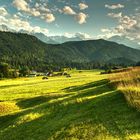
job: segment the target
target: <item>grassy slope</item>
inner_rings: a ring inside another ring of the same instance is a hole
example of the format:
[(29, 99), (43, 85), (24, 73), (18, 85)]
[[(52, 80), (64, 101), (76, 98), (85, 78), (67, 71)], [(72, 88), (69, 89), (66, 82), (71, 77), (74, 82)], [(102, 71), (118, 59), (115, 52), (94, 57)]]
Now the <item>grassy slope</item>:
[[(134, 109), (128, 106), (122, 94), (109, 86), (108, 81), (105, 76), (99, 75), (99, 72), (85, 71), (81, 73), (75, 72), (71, 73), (72, 78), (59, 77), (51, 78), (47, 81), (44, 81), (40, 78), (29, 78), (24, 79), (10, 80), (0, 81), (0, 100), (5, 102), (0, 102), (0, 140), (39, 140), (54, 139), (58, 140), (69, 139), (80, 139), (88, 140), (93, 139), (98, 140), (107, 139), (105, 140), (118, 139), (140, 139), (140, 114)], [(6, 113), (11, 111), (11, 113)]]
[(134, 68), (130, 68), (127, 70), (117, 73), (116, 72), (113, 76), (113, 73), (110, 77), (110, 81), (117, 87), (117, 89), (121, 90), (126, 98), (126, 99), (130, 105), (131, 105), (136, 108), (140, 110), (140, 67), (136, 67)]

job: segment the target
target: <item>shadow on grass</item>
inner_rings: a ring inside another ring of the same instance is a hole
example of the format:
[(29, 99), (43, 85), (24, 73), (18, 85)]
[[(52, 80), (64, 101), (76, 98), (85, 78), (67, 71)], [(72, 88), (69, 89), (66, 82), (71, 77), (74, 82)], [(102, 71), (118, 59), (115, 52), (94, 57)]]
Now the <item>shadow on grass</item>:
[(90, 88), (101, 86), (108, 83), (109, 81), (105, 79), (98, 81), (85, 84), (86, 85), (74, 86), (68, 87), (63, 89), (64, 91), (69, 92), (74, 92), (84, 90)]
[(28, 108), (43, 104), (44, 103), (49, 101), (50, 100), (59, 98), (61, 96), (52, 96), (48, 97), (44, 96), (37, 96), (37, 97), (26, 99), (21, 100), (20, 98), (20, 102), (19, 100), (16, 105), (19, 106), (19, 107), (25, 109), (23, 108)]
[(30, 86), (34, 85), (32, 86), (46, 82), (49, 82), (47, 81), (42, 81), (40, 82), (32, 83), (28, 83), (24, 84), (26, 83), (20, 84), (16, 84), (12, 85), (14, 84), (10, 85), (6, 85), (0, 86), (0, 89), (4, 89), (7, 88), (5, 89), (9, 88), (23, 86)]
[(0, 89), (5, 89), (6, 88), (7, 89), (8, 88), (20, 86), (20, 84), (17, 84), (13, 85), (8, 85), (0, 86)]
[[(37, 106), (33, 103), (35, 105), (34, 108), (25, 110), (19, 113), (14, 114), (0, 117), (0, 125), (1, 123), (0, 130), (1, 130), (0, 137), (1, 140), (16, 140), (14, 139), (31, 140), (29, 139), (38, 140), (54, 139), (58, 140), (76, 138), (79, 139), (107, 139), (107, 136), (111, 136), (112, 138), (125, 139), (126, 135), (140, 134), (140, 113), (128, 106), (122, 94), (109, 86), (108, 80), (103, 80), (94, 82), (79, 86), (75, 87), (70, 87), (64, 90), (69, 94), (63, 97), (67, 97), (68, 98), (58, 97), (51, 96), (55, 99), (62, 98), (62, 100), (57, 100), (51, 103), (45, 101), (48, 100), (42, 96), (37, 98), (23, 101), (18, 103), (24, 107), (30, 107), (29, 103), (33, 101), (39, 102), (41, 105)], [(35, 114), (33, 113), (44, 114), (37, 118), (33, 118), (25, 120), (20, 124), (16, 124), (20, 117), (30, 114), (30, 113)]]
[(41, 104), (49, 102), (51, 100), (55, 100), (53, 99), (57, 100), (59, 98), (63, 98), (69, 95), (70, 94), (63, 95), (57, 94), (59, 95), (47, 96), (39, 96), (31, 98), (25, 99), (21, 99), (15, 104), (18, 106), (23, 109), (37, 106), (41, 105)]

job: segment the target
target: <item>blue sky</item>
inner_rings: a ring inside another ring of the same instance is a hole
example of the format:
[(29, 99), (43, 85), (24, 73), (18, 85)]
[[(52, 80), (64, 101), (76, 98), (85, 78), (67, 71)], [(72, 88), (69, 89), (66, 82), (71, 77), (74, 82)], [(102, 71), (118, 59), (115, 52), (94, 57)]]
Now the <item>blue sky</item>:
[(125, 36), (133, 40), (135, 39), (140, 43), (139, 38), (140, 40), (139, 32), (140, 34), (140, 0), (0, 0), (0, 24), (8, 26), (8, 27), (18, 31), (23, 30), (30, 32), (41, 32), (47, 35), (59, 35), (72, 36), (78, 33), (82, 35), (86, 38), (108, 38), (115, 35)]

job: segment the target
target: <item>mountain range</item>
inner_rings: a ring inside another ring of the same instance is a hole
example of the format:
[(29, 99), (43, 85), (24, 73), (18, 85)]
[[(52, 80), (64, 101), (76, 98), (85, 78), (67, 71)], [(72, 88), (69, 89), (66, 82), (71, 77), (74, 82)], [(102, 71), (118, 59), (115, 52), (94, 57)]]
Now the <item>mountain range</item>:
[(124, 45), (113, 42), (108, 41), (101, 39), (97, 40), (79, 41), (73, 41), (60, 44), (47, 44), (41, 41), (37, 38), (33, 36), (26, 34), (7, 32), (0, 32), (0, 61), (3, 61), (8, 63), (12, 65), (13, 66), (26, 65), (35, 68), (39, 68), (44, 67), (47, 65), (61, 65), (65, 66), (72, 65), (75, 63), (81, 64), (94, 62), (95, 63), (99, 62), (98, 63), (102, 64), (106, 63), (119, 64), (134, 64), (139, 61), (140, 61), (140, 50), (135, 50), (137, 49), (130, 48)]
[(130, 40), (132, 39), (127, 38), (124, 36), (116, 36), (118, 35), (114, 36), (108, 39), (108, 41), (111, 41), (116, 42), (121, 44), (125, 44), (130, 47), (137, 49), (139, 49), (140, 51), (140, 45), (138, 44), (139, 43), (134, 40)]
[[(29, 32), (22, 29), (19, 32), (20, 33), (24, 33), (32, 35), (36, 37), (42, 41), (48, 44), (60, 44), (71, 41), (79, 41), (88, 40), (92, 38), (87, 38), (81, 33), (77, 33), (74, 35), (70, 37), (69, 37), (65, 35), (60, 35), (50, 36), (46, 36), (45, 34), (37, 32)], [(107, 39), (109, 41), (118, 42), (116, 43), (123, 44), (132, 48), (139, 49), (140, 51), (140, 45), (135, 40), (131, 40), (131, 39), (124, 37), (126, 36), (121, 36), (115, 35), (117, 36), (113, 36)], [(1, 26), (0, 24), (0, 31), (5, 31), (16, 32), (18, 31), (14, 31), (16, 30), (10, 28), (7, 26), (2, 24)]]

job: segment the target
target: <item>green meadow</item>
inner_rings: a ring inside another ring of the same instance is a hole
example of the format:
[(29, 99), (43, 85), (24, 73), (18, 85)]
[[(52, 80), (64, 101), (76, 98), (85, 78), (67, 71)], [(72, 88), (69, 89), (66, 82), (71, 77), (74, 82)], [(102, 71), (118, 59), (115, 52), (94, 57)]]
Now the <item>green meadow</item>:
[(111, 86), (108, 79), (108, 75), (100, 75), (100, 71), (70, 71), (71, 78), (66, 78), (65, 76), (51, 77), (46, 80), (42, 80), (42, 77), (28, 78), (20, 78), (0, 81), (0, 140), (140, 140), (140, 113), (136, 109), (129, 106), (125, 99), (123, 94), (119, 91)]

